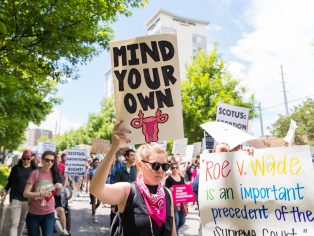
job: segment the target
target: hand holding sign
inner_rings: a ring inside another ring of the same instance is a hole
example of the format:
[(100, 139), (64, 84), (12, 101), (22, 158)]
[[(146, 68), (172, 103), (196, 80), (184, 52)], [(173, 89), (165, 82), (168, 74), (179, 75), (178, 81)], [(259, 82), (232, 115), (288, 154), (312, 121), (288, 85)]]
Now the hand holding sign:
[(130, 134), (131, 132), (130, 130), (123, 127), (123, 121), (119, 121), (119, 122), (115, 124), (112, 136), (112, 147), (119, 149), (129, 145), (130, 141), (128, 137), (127, 138), (127, 134)]

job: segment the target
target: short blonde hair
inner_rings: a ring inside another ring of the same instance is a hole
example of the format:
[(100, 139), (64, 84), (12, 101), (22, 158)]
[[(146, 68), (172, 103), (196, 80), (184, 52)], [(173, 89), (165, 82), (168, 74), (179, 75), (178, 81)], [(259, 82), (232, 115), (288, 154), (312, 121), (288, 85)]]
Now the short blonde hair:
[(141, 161), (142, 160), (147, 160), (147, 158), (153, 154), (157, 153), (158, 154), (165, 154), (166, 159), (167, 157), (167, 153), (163, 148), (163, 147), (159, 145), (154, 143), (155, 144), (147, 144), (141, 145), (138, 149), (136, 153), (137, 162)]

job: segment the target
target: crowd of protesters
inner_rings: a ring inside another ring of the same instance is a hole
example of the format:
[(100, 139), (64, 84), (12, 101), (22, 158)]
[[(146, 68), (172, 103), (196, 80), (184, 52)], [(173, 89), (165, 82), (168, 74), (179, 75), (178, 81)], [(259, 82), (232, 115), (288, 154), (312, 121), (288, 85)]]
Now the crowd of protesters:
[[(121, 127), (121, 122), (115, 125), (111, 146), (105, 157), (101, 155), (91, 156), (86, 163), (86, 171), (84, 176), (69, 176), (65, 175), (66, 154), (62, 152), (60, 156), (53, 152), (47, 150), (40, 159), (29, 150), (25, 150), (17, 165), (13, 166), (6, 186), (1, 192), (2, 197), (10, 191), (10, 235), (22, 235), (26, 223), (28, 235), (44, 235), (53, 235), (57, 215), (62, 227), (62, 235), (70, 235), (71, 222), (68, 201), (72, 196), (78, 198), (83, 190), (90, 195), (91, 219), (92, 223), (98, 223), (96, 212), (101, 203), (111, 206), (110, 221), (111, 235), (177, 235), (179, 230), (185, 223), (188, 212), (187, 204), (174, 204), (172, 197), (173, 186), (188, 183), (193, 184), (193, 189), (197, 200), (199, 163), (197, 157), (188, 162), (182, 163), (179, 157), (167, 154), (163, 148), (155, 144), (146, 144), (139, 147), (136, 151), (132, 149), (123, 150), (123, 156), (120, 149), (128, 144), (127, 131)], [(227, 144), (217, 145), (217, 152), (230, 151)]]

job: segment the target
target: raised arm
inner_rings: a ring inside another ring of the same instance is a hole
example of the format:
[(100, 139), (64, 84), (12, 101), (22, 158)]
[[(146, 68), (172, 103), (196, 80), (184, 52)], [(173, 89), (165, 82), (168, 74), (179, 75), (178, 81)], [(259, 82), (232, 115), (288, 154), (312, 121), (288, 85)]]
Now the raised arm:
[(112, 143), (108, 152), (106, 156), (102, 161), (98, 167), (91, 181), (90, 186), (90, 193), (94, 195), (98, 199), (105, 203), (112, 205), (124, 205), (129, 194), (130, 188), (130, 183), (125, 183), (107, 184), (105, 183), (109, 174), (112, 164), (115, 159), (115, 155), (118, 150), (125, 145), (130, 142), (126, 134), (131, 132), (130, 131), (122, 127), (122, 121), (115, 124), (112, 136)]

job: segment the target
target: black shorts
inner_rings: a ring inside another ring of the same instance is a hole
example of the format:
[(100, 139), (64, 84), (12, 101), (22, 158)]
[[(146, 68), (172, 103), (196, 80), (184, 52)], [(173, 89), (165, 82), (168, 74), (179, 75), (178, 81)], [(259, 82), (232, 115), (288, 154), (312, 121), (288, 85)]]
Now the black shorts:
[(55, 202), (55, 208), (62, 207), (63, 207), (61, 203), (61, 196), (54, 196)]

